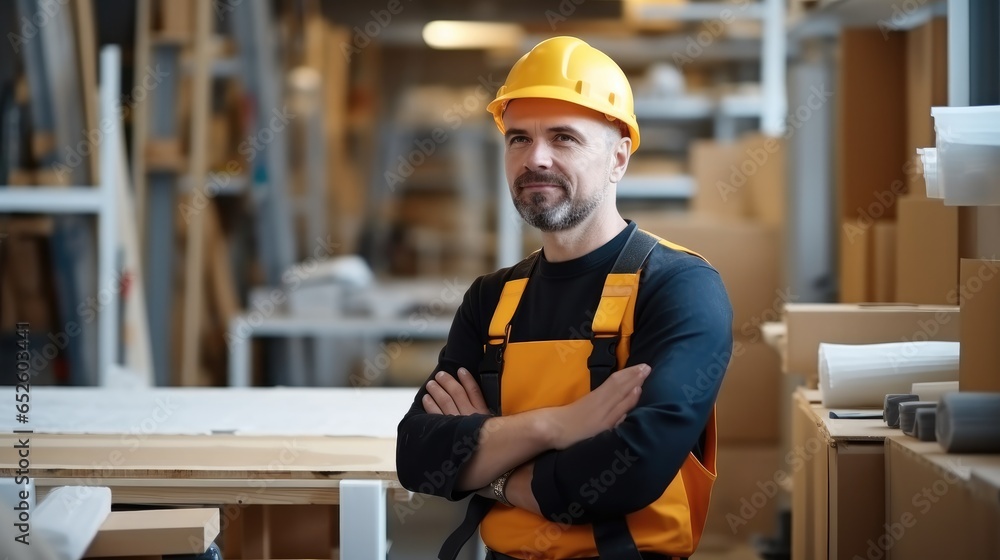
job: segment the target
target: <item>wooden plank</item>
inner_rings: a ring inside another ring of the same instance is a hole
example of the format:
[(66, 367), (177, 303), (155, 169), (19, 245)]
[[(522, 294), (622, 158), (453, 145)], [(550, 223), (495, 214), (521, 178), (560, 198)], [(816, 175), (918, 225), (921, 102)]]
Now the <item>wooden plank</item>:
[(217, 212), (217, 206), (211, 201), (205, 211), (205, 226), (206, 244), (209, 248), (205, 255), (206, 261), (205, 265), (209, 272), (210, 283), (214, 306), (219, 324), (223, 330), (227, 329), (230, 321), (240, 312), (239, 300), (236, 292), (234, 275), (230, 263), (228, 242), (222, 229)]
[[(131, 152), (132, 162), (132, 185), (135, 196), (135, 210), (136, 222), (142, 226), (138, 228), (138, 247), (146, 248), (146, 235), (148, 228), (147, 187), (146, 166), (147, 144), (149, 132), (149, 110), (148, 93), (132, 99), (132, 147)], [(152, 0), (137, 0), (136, 14), (133, 78), (134, 88), (143, 88), (142, 82), (146, 75), (146, 70), (151, 61), (151, 48)], [(144, 260), (142, 270), (146, 270)]]
[[(126, 478), (189, 479), (277, 480), (281, 479), (333, 481), (349, 478), (395, 480), (395, 440), (390, 438), (291, 436), (242, 436), (218, 434), (209, 436), (113, 435), (57, 435), (35, 433), (32, 438), (39, 443), (32, 453), (32, 473), (35, 478), (78, 477), (85, 480)], [(0, 434), (0, 465), (16, 464), (15, 434)], [(14, 476), (14, 468), (1, 465), (0, 476)]]
[(361, 217), (364, 213), (365, 193), (358, 162), (347, 156), (348, 110), (348, 101), (350, 86), (350, 63), (342, 56), (326, 56), (322, 53), (336, 52), (341, 45), (351, 43), (350, 31), (346, 26), (334, 25), (321, 18), (310, 18), (306, 28), (308, 34), (314, 35), (321, 32), (314, 27), (322, 24), (323, 44), (321, 48), (310, 47), (307, 52), (312, 64), (317, 64), (322, 73), (324, 99), (323, 104), (325, 133), (327, 137), (328, 165), (328, 228), (335, 241), (348, 253), (355, 250), (358, 235), (362, 226)]
[(218, 535), (220, 527), (220, 517), (218, 508), (190, 508), (118, 512), (112, 512), (101, 526), (86, 552), (84, 557), (113, 557), (143, 555), (183, 554), (203, 554)]
[[(91, 0), (77, 0), (73, 5), (77, 31), (75, 35), (78, 43), (77, 48), (79, 59), (83, 109), (85, 126), (88, 131), (98, 130), (97, 69), (96, 37), (93, 6)], [(99, 185), (99, 151), (96, 146), (91, 146), (89, 157), (89, 174), (92, 184)]]
[[(160, 0), (158, 7), (159, 23), (163, 34), (183, 39), (192, 36), (192, 23), (194, 22), (194, 33), (197, 34), (197, 22), (194, 18), (200, 17), (200, 12), (195, 12), (202, 9), (196, 5), (204, 2), (195, 3), (195, 0)], [(211, 5), (212, 1), (207, 3)]]
[[(190, 182), (198, 189), (205, 184), (207, 175), (207, 140), (211, 90), (209, 81), (212, 8), (212, 2), (197, 2), (195, 15), (194, 66), (192, 73), (192, 115), (190, 133)], [(182, 348), (179, 386), (192, 386), (197, 384), (198, 378), (200, 351), (200, 318), (203, 311), (204, 243), (204, 210), (190, 213), (189, 232), (185, 256), (185, 289), (186, 295), (183, 318)], [(192, 203), (195, 197), (188, 195), (188, 204)]]

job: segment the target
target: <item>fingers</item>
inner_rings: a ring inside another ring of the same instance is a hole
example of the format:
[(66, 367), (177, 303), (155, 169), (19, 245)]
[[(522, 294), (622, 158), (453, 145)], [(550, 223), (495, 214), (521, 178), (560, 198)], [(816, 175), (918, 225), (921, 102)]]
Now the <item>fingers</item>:
[(460, 368), (458, 373), (461, 384), (465, 389), (471, 404), (477, 413), (485, 414), (489, 414), (489, 409), (479, 386), (469, 371), (464, 368)]
[(456, 403), (449, 392), (440, 384), (435, 380), (441, 376), (439, 374), (435, 379), (428, 382), (426, 386), (427, 391), (444, 415), (456, 415), (460, 414), (459, 409)]
[(434, 381), (446, 391), (457, 407), (457, 414), (464, 415), (472, 414), (475, 410), (469, 399), (466, 388), (450, 374), (440, 370), (436, 375)]
[(426, 413), (442, 415), (444, 413), (441, 409), (437, 404), (434, 399), (430, 394), (426, 394), (422, 399), (422, 404)]

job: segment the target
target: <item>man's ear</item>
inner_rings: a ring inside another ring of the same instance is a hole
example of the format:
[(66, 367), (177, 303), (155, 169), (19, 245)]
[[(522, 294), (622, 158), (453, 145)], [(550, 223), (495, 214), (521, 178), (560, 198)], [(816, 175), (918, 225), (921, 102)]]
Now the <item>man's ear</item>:
[(626, 172), (630, 157), (632, 141), (630, 137), (626, 135), (621, 138), (613, 145), (610, 164), (611, 165), (610, 174), (610, 179), (612, 183), (618, 183), (622, 178)]

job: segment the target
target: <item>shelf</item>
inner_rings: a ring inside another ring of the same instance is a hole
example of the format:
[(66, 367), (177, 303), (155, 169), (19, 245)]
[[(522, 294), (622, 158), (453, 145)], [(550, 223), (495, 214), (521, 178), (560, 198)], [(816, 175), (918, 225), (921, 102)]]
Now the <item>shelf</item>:
[(105, 202), (105, 193), (96, 187), (75, 186), (67, 187), (0, 188), (0, 214), (11, 213), (46, 213), (69, 214), (96, 214), (101, 212), (102, 206)]
[(744, 20), (759, 20), (764, 18), (764, 11), (762, 3), (750, 2), (742, 5), (717, 2), (701, 2), (699, 3), (669, 4), (643, 4), (635, 7), (636, 13), (639, 18), (648, 21), (664, 20), (681, 21), (727, 20), (731, 19)]
[(722, 98), (717, 102), (710, 97), (697, 95), (659, 98), (640, 98), (635, 100), (635, 109), (637, 118), (641, 121), (664, 120), (692, 120), (709, 119), (717, 116), (737, 118), (745, 118), (760, 117), (763, 104), (762, 97), (758, 94), (750, 95), (728, 95)]
[(759, 94), (753, 94), (751, 95), (731, 95), (722, 98), (719, 104), (719, 114), (726, 117), (749, 118), (759, 118), (762, 112), (763, 100)]
[(627, 174), (617, 185), (617, 199), (686, 199), (692, 197), (696, 187), (694, 179), (690, 175), (641, 173), (632, 175)]
[(677, 97), (645, 98), (636, 98), (635, 103), (635, 112), (638, 120), (687, 120), (706, 119), (713, 116), (715, 109), (715, 105), (712, 99), (706, 96), (679, 96)]
[(922, 25), (934, 17), (947, 15), (947, 2), (943, 0), (934, 0), (922, 4), (914, 10), (906, 10), (898, 0), (820, 0), (816, 8), (789, 17), (786, 28), (790, 36), (799, 38), (821, 36), (835, 36), (840, 27), (875, 27), (884, 31), (905, 31)]

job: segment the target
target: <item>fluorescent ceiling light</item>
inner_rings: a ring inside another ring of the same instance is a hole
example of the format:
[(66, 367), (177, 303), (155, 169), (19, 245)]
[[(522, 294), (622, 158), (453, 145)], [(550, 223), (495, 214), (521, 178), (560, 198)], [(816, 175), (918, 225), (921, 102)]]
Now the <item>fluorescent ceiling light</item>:
[(423, 27), (422, 36), (427, 45), (433, 48), (443, 49), (511, 48), (519, 45), (523, 37), (523, 30), (519, 25), (506, 23), (437, 20), (428, 23)]

